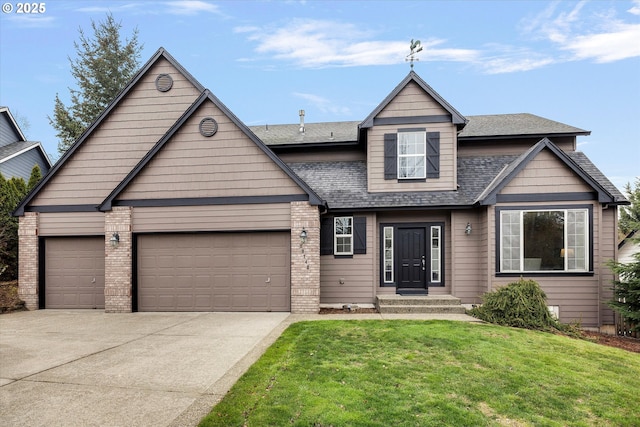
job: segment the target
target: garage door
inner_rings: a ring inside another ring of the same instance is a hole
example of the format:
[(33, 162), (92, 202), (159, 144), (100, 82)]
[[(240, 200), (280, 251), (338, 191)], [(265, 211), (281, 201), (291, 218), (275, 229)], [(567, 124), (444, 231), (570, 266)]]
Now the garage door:
[(290, 236), (289, 232), (265, 232), (261, 233), (224, 233), (139, 235), (137, 241), (137, 271), (138, 311), (290, 311)]
[(105, 304), (104, 290), (105, 286), (105, 250), (104, 237), (67, 237), (63, 238), (45, 238), (45, 265), (44, 302), (45, 308), (58, 309), (87, 309), (104, 308)]

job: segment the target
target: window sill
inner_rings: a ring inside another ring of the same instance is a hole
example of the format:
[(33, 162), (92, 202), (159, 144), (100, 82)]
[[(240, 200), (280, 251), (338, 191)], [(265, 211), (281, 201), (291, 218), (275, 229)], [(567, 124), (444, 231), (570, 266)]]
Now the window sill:
[(496, 277), (520, 277), (524, 276), (529, 277), (564, 277), (568, 276), (575, 277), (583, 277), (594, 276), (595, 273), (593, 271), (581, 272), (561, 271), (553, 272), (510, 272), (509, 273), (497, 272), (495, 274)]
[(334, 255), (334, 258), (337, 259), (349, 259), (353, 258), (353, 254), (341, 254), (339, 255)]
[(397, 181), (399, 183), (426, 183), (426, 178), (398, 178)]

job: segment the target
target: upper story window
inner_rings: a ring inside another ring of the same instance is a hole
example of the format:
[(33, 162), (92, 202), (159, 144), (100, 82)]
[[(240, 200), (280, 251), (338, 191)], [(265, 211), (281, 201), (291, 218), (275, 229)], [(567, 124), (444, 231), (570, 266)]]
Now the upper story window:
[(530, 210), (502, 210), (499, 217), (500, 223), (499, 253), (500, 257), (500, 272), (588, 272), (590, 267), (589, 255), (591, 242), (588, 209), (534, 209)]
[(384, 134), (384, 179), (402, 181), (436, 179), (440, 178), (440, 132), (428, 132), (426, 128), (410, 128), (408, 129), (400, 129), (395, 133)]
[(398, 161), (398, 179), (426, 179), (426, 132), (398, 132), (398, 153), (397, 157)]

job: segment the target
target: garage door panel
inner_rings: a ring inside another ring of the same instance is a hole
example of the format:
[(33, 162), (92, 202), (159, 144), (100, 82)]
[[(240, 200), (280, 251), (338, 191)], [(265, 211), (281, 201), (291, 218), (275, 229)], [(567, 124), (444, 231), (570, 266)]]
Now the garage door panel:
[(105, 283), (104, 276), (104, 237), (58, 237), (45, 239), (45, 269), (44, 273), (45, 301), (45, 307), (53, 309), (85, 309), (104, 308), (105, 303), (104, 292)]
[[(290, 311), (290, 280), (289, 253), (290, 239), (288, 231), (262, 233), (163, 234), (138, 236), (138, 310), (146, 311)], [(174, 252), (168, 254), (167, 249)]]

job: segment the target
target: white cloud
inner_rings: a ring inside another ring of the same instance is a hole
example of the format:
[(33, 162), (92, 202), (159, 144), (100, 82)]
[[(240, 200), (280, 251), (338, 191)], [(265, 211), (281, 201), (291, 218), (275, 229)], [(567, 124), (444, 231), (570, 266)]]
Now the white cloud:
[[(526, 33), (531, 34), (535, 38), (548, 40), (555, 44), (559, 50), (569, 52), (571, 56), (557, 59), (563, 61), (593, 60), (598, 63), (611, 62), (640, 56), (640, 24), (634, 19), (632, 24), (617, 18), (615, 11), (601, 9), (585, 11), (586, 2), (582, 1), (569, 10), (565, 11), (557, 11), (564, 3), (553, 3), (531, 20), (523, 27)], [(640, 15), (640, 1), (636, 0), (627, 12), (635, 16)], [(591, 5), (598, 6), (598, 2)]]
[(194, 15), (202, 13), (212, 13), (219, 14), (220, 11), (218, 6), (208, 2), (199, 0), (183, 0), (181, 1), (174, 1), (164, 2), (165, 5), (169, 6), (167, 13), (181, 15)]
[(137, 8), (141, 5), (138, 3), (128, 3), (124, 4), (109, 4), (109, 6), (93, 6), (83, 7), (75, 9), (75, 11), (85, 13), (103, 13), (120, 12), (132, 10)]
[[(249, 39), (256, 43), (255, 51), (265, 55), (272, 55), (273, 58), (290, 61), (303, 68), (344, 67), (353, 66), (385, 65), (403, 62), (408, 51), (408, 43), (404, 41), (394, 41), (374, 40), (372, 32), (359, 29), (353, 24), (321, 20), (296, 19), (283, 27), (237, 27), (234, 32), (247, 34)], [(478, 56), (475, 50), (439, 47), (446, 41), (437, 39), (431, 39), (422, 44), (424, 49), (417, 57), (429, 61), (468, 61)]]
[(19, 27), (26, 28), (42, 28), (51, 27), (55, 21), (55, 19), (53, 16), (38, 14), (11, 14), (7, 16), (6, 15), (6, 19), (14, 24)]
[(306, 101), (307, 101), (316, 108), (323, 113), (330, 113), (338, 115), (350, 115), (351, 111), (346, 107), (341, 107), (337, 105), (329, 100), (320, 96), (314, 94), (294, 92), (293, 95)]

